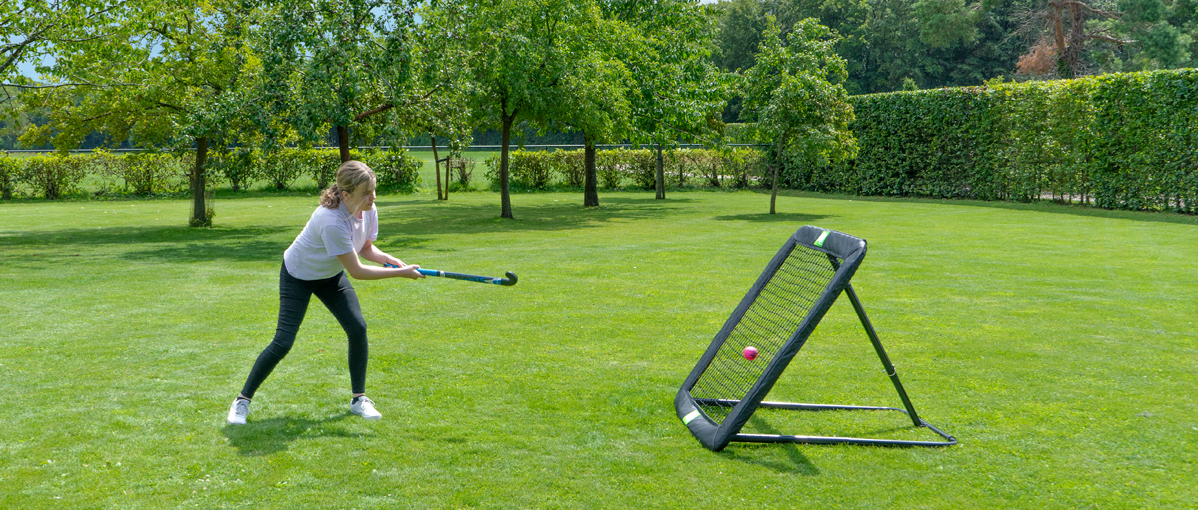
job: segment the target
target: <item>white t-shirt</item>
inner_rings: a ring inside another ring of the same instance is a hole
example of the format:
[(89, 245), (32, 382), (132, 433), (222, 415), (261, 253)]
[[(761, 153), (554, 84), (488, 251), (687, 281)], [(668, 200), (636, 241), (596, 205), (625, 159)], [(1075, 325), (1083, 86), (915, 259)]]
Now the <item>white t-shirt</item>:
[(369, 210), (363, 212), (363, 218), (359, 219), (349, 212), (345, 205), (341, 204), (338, 209), (330, 209), (323, 206), (318, 206), (303, 230), (284, 253), (285, 266), (292, 277), (303, 280), (318, 280), (333, 277), (345, 269), (337, 256), (352, 252), (357, 253), (361, 250), (367, 240), (373, 241), (377, 240), (378, 230), (377, 210), (373, 207)]

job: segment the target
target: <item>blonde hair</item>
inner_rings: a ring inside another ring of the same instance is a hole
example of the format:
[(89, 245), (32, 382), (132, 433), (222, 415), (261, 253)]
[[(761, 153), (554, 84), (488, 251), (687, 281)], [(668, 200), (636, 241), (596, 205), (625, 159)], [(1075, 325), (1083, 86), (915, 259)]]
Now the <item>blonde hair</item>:
[(341, 164), (336, 173), (336, 182), (327, 189), (322, 192), (320, 200), (321, 205), (330, 209), (340, 208), (342, 191), (352, 194), (359, 186), (366, 185), (376, 180), (373, 170), (363, 162), (351, 160)]

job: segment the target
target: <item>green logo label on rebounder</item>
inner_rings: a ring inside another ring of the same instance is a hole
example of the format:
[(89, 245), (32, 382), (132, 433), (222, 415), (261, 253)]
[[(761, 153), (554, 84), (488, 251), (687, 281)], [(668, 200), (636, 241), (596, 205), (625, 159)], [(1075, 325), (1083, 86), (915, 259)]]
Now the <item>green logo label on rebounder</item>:
[(694, 410), (683, 417), (684, 425), (688, 425), (692, 421), (700, 415), (700, 413), (698, 410)]
[(829, 231), (825, 230), (822, 233), (814, 243), (814, 246), (819, 247), (823, 247), (824, 242), (828, 235), (829, 235)]

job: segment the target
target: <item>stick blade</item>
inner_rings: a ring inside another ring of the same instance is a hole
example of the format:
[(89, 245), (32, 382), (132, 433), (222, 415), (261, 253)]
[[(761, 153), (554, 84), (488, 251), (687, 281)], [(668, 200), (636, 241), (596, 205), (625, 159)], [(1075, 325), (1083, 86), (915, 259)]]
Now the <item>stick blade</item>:
[(517, 275), (509, 271), (505, 273), (507, 278), (501, 281), (501, 285), (506, 286), (514, 286), (518, 281)]

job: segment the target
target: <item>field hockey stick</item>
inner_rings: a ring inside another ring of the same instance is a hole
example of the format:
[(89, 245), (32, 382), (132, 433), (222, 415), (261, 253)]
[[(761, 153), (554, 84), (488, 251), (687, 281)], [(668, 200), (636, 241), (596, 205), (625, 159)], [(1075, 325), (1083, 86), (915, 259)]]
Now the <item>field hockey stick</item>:
[[(506, 278), (501, 278), (466, 274), (419, 268), (418, 272), (426, 276), (433, 276), (482, 283), (496, 284), (506, 286), (512, 286), (516, 284), (518, 280), (517, 275), (511, 272), (506, 272)], [(390, 264), (385, 264), (386, 267), (400, 267)]]

